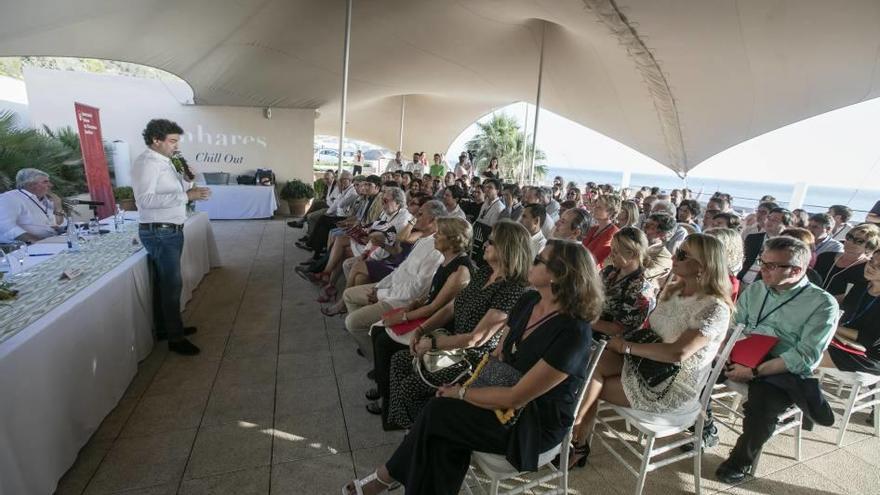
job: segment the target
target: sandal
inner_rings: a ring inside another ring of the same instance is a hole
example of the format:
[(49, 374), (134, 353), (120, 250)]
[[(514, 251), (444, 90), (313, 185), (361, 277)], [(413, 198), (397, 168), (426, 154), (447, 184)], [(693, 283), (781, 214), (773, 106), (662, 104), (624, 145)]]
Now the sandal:
[(377, 388), (370, 388), (365, 394), (365, 398), (370, 401), (375, 401), (380, 399), (381, 397)]
[(376, 481), (385, 487), (385, 490), (391, 491), (401, 486), (398, 482), (394, 481), (390, 482), (385, 482), (378, 477), (377, 471), (375, 471), (363, 479), (357, 480), (353, 480), (342, 487), (342, 495), (363, 495), (363, 487), (372, 482), (372, 481)]
[(339, 315), (343, 315), (347, 313), (347, 309), (345, 308), (338, 310), (334, 310), (332, 306), (324, 306), (326, 307), (321, 307), (320, 311), (324, 316), (329, 317), (333, 317)]
[(323, 303), (331, 303), (336, 302), (337, 298), (337, 294), (335, 288), (331, 291), (324, 291), (316, 300), (316, 302)]
[(367, 411), (371, 414), (376, 415), (382, 415), (383, 409), (381, 405), (377, 399), (368, 403), (365, 407)]

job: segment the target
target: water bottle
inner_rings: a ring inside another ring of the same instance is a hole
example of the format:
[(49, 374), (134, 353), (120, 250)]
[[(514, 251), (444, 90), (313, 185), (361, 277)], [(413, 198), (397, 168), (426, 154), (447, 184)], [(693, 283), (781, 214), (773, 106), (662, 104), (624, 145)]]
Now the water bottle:
[(88, 226), (88, 230), (90, 235), (100, 235), (100, 225), (98, 220), (96, 217), (92, 217), (89, 221)]
[(114, 227), (117, 232), (123, 230), (124, 224), (124, 213), (122, 209), (120, 204), (116, 204), (116, 211), (114, 215)]
[(71, 252), (79, 252), (78, 232), (76, 228), (75, 223), (72, 218), (68, 217), (68, 221), (66, 234), (67, 240), (68, 250)]

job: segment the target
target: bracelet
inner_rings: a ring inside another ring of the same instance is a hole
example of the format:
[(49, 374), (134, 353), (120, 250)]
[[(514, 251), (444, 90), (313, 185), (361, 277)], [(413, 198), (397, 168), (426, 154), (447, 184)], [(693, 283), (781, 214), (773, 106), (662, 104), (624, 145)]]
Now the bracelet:
[(631, 345), (627, 344), (624, 348), (624, 354), (626, 355), (630, 355), (631, 353)]
[(458, 397), (460, 400), (464, 400), (465, 399), (465, 395), (467, 391), (467, 387), (465, 386), (461, 386), (458, 391)]

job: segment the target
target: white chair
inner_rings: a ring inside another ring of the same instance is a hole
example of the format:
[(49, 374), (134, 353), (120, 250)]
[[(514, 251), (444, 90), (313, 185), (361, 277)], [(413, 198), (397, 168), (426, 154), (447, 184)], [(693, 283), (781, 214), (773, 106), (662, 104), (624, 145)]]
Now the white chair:
[[(748, 397), (748, 384), (729, 381), (722, 384), (715, 384), (712, 395), (712, 405), (715, 412), (714, 419), (717, 424), (731, 430), (739, 436), (743, 431), (734, 424), (738, 419), (741, 423), (744, 416), (740, 406)], [(776, 436), (787, 431), (794, 429), (793, 437), (794, 443), (794, 460), (801, 461), (803, 412), (798, 408), (794, 406), (780, 416), (779, 421), (771, 437)], [(755, 475), (761, 456), (763, 448), (755, 458), (749, 470), (750, 474)], [(719, 409), (724, 410), (733, 421), (726, 421), (716, 413)]]
[[(859, 372), (846, 372), (831, 368), (820, 368), (819, 373), (819, 379), (829, 378), (838, 385), (836, 396), (842, 399), (843, 388), (847, 387), (851, 390), (848, 395), (837, 440), (837, 446), (842, 446), (845, 433), (853, 413), (873, 407), (880, 404), (880, 387), (875, 387), (880, 381), (880, 376)], [(874, 435), (880, 437), (880, 415), (876, 409), (873, 416)]]
[[(712, 387), (708, 384), (715, 384), (735, 343), (744, 328), (739, 324), (731, 333), (708, 377), (698, 402), (694, 402), (689, 410), (672, 414), (655, 414), (605, 403), (602, 410), (614, 412), (612, 416), (598, 414), (595, 427), (603, 427), (595, 436), (623, 466), (638, 479), (634, 493), (638, 495), (642, 493), (648, 473), (662, 467), (689, 458), (694, 458), (695, 493), (699, 495), (701, 491), (701, 472), (702, 436), (705, 420), (705, 411), (711, 397)], [(622, 420), (638, 430), (640, 439), (638, 446), (644, 448), (640, 452), (611, 424)], [(626, 449), (639, 460), (638, 464), (631, 463), (611, 444), (614, 437)], [(656, 440), (670, 437), (675, 435), (683, 435), (682, 439), (676, 440), (661, 447), (655, 447)], [(680, 447), (690, 444), (694, 446), (691, 450), (682, 452)], [(612, 438), (607, 438), (602, 433), (608, 433)], [(688, 431), (693, 426), (694, 432)]]
[[(486, 493), (480, 483), (474, 469), (475, 464), (488, 477), (490, 484), (489, 495), (497, 495), (501, 493), (508, 495), (523, 493), (527, 490), (556, 480), (556, 486), (550, 491), (541, 491), (542, 495), (549, 494), (566, 494), (568, 490), (568, 458), (574, 425), (571, 425), (560, 444), (539, 455), (538, 462), (538, 471), (548, 469), (546, 474), (519, 485), (508, 491), (499, 492), (501, 482), (519, 477), (525, 473), (514, 468), (506, 459), (504, 455), (476, 452), (472, 454), (469, 478), (475, 480), (482, 493)], [(604, 339), (593, 343), (591, 350), (591, 356), (587, 366), (585, 383), (578, 395), (577, 406), (574, 410), (576, 414), (585, 395), (587, 387), (591, 379), (607, 343)], [(552, 462), (558, 454), (560, 458), (559, 469), (554, 466)], [(463, 487), (468, 493), (472, 493), (466, 477)]]

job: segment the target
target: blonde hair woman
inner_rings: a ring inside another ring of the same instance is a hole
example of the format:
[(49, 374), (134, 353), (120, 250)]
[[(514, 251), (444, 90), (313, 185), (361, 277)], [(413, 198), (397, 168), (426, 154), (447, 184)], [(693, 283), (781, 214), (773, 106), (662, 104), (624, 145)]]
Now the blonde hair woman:
[[(703, 234), (695, 234), (688, 237), (674, 255), (672, 270), (677, 279), (665, 287), (657, 306), (648, 319), (650, 328), (637, 331), (630, 338), (612, 337), (589, 385), (578, 419), (575, 452), (570, 465), (584, 466), (589, 452), (587, 441), (599, 400), (652, 413), (685, 413), (699, 409), (698, 398), (717, 350), (725, 336), (733, 308), (729, 275), (723, 244), (716, 238)], [(645, 361), (651, 361), (652, 366), (640, 366)]]
[(654, 288), (646, 277), (644, 269), (648, 251), (648, 240), (643, 232), (633, 227), (624, 227), (614, 235), (611, 245), (611, 253), (606, 261), (606, 266), (600, 274), (605, 290), (605, 301), (600, 318), (593, 325), (593, 330), (609, 335), (627, 335), (641, 327), (655, 301)]
[(729, 272), (732, 289), (731, 296), (735, 302), (739, 292), (740, 285), (736, 275), (742, 268), (744, 258), (743, 243), (741, 236), (737, 231), (727, 228), (713, 228), (705, 231), (706, 234), (716, 238), (723, 244)]
[(616, 219), (616, 224), (619, 228), (630, 227), (638, 227), (640, 214), (637, 204), (633, 201), (622, 201), (620, 211)]
[(592, 207), (592, 212), (594, 223), (592, 227), (587, 232), (583, 241), (584, 246), (588, 249), (596, 260), (599, 267), (604, 266), (604, 263), (611, 250), (611, 240), (614, 234), (620, 229), (613, 222), (617, 218), (621, 205), (621, 201), (619, 197), (615, 195), (602, 195), (597, 198)]

